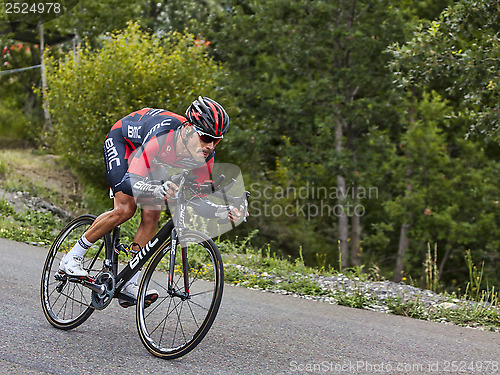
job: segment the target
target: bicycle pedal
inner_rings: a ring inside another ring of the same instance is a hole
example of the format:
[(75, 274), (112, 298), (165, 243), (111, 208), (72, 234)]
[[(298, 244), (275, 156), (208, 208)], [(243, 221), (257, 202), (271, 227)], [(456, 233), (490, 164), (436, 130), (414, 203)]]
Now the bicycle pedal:
[(119, 299), (119, 303), (121, 307), (126, 308), (133, 306), (137, 304), (137, 300), (136, 299), (122, 293), (118, 292), (119, 293), (115, 293), (114, 298), (118, 298)]
[[(136, 299), (124, 294), (120, 293), (115, 293), (114, 298), (118, 298), (119, 299), (119, 303), (121, 307), (126, 308), (137, 305), (137, 301)], [(145, 308), (147, 308), (157, 300), (159, 296), (159, 295), (155, 293), (151, 295), (148, 295), (146, 300), (144, 304)]]
[(59, 271), (55, 276), (56, 280), (60, 281), (64, 281), (66, 280), (72, 282), (81, 282), (85, 281), (91, 283), (95, 282), (94, 281), (94, 280), (88, 276), (73, 276), (69, 275), (60, 269)]
[(159, 296), (155, 293), (148, 297), (151, 297), (147, 299), (145, 301), (145, 308), (149, 307), (152, 304), (157, 300)]
[(67, 281), (68, 277), (63, 271), (60, 271), (54, 275), (54, 278), (58, 281)]

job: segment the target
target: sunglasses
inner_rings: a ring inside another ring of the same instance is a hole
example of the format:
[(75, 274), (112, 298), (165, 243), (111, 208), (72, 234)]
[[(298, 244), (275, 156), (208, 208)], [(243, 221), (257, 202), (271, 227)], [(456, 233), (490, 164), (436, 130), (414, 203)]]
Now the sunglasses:
[(216, 138), (210, 135), (197, 130), (196, 130), (202, 142), (206, 143), (208, 144), (213, 142), (214, 144), (215, 145), (219, 143), (222, 139), (224, 137), (220, 137)]

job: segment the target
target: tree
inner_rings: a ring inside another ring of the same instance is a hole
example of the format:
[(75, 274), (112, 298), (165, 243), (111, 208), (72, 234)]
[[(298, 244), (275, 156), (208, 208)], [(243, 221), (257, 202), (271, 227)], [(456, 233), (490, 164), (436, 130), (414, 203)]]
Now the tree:
[[(247, 118), (256, 119), (247, 125), (255, 136), (255, 145), (249, 152), (262, 155), (266, 166), (274, 169), (277, 156), (290, 173), (301, 176), (300, 183), (309, 182), (329, 188), (336, 187), (339, 201), (329, 201), (330, 213), (322, 225), (336, 226), (337, 236), (329, 230), (330, 260), (334, 260), (338, 239), (341, 247), (343, 269), (351, 263), (359, 265), (361, 218), (355, 214), (348, 218), (347, 207), (351, 203), (348, 192), (356, 189), (358, 167), (360, 138), (372, 127), (391, 117), (385, 105), (390, 94), (390, 83), (385, 65), (388, 58), (383, 52), (401, 33), (401, 17), (391, 7), (389, 2), (349, 0), (340, 2), (296, 0), (292, 1), (244, 1), (232, 2), (228, 14), (214, 22), (213, 32), (207, 33), (213, 45), (214, 56), (227, 63), (233, 73), (232, 80), (233, 91), (243, 113), (248, 107), (252, 112), (242, 114)], [(349, 221), (354, 234), (351, 238), (352, 248), (349, 255)], [(334, 206), (340, 207), (335, 215), (332, 211)], [(288, 181), (298, 181), (292, 175)], [(381, 117), (384, 106), (386, 114)]]
[[(205, 46), (196, 46), (192, 35), (174, 33), (162, 40), (141, 30), (137, 24), (130, 24), (125, 31), (107, 34), (101, 49), (95, 50), (88, 45), (83, 46), (80, 52), (78, 62), (70, 52), (62, 60), (48, 59), (48, 98), (54, 123), (56, 149), (67, 158), (79, 173), (95, 182), (104, 181), (101, 156), (103, 139), (113, 124), (131, 111), (146, 107), (166, 108), (182, 113), (192, 100), (194, 95), (202, 92), (206, 95), (218, 98), (214, 91), (217, 78), (222, 72), (219, 66), (207, 57)], [(103, 176), (100, 181), (96, 176)]]
[[(87, 37), (94, 44), (98, 41), (98, 37), (101, 33), (115, 29), (125, 27), (128, 20), (138, 17), (140, 8), (136, 2), (120, 3), (114, 0), (98, 1), (91, 0), (83, 2), (69, 0), (63, 4), (51, 3), (63, 12), (62, 16), (56, 17), (55, 11), (51, 12), (39, 13), (30, 12), (5, 14), (5, 7), (0, 7), (0, 21), (3, 21), (0, 40), (3, 51), (2, 71), (18, 68), (24, 69), (42, 64), (39, 47), (41, 43), (39, 27), (39, 21), (45, 22), (40, 25), (44, 30), (43, 35), (47, 49), (53, 47), (53, 57), (59, 48), (72, 48), (71, 40), (78, 44), (82, 37)], [(40, 67), (29, 70), (12, 73), (4, 73), (0, 78), (0, 91), (7, 92), (0, 99), (1, 125), (7, 127), (0, 133), (11, 138), (27, 139), (34, 143), (39, 142), (43, 131), (44, 112), (42, 108), (42, 99), (36, 92), (42, 84)]]
[(40, 108), (39, 100), (36, 96), (33, 89), (38, 85), (40, 78), (39, 69), (17, 70), (31, 67), (40, 63), (40, 58), (38, 45), (31, 45), (27, 43), (18, 42), (14, 42), (10, 39), (5, 38), (0, 40), (2, 51), (1, 59), (2, 65), (0, 76), (0, 135), (5, 138), (10, 142), (27, 141), (32, 141), (38, 138), (41, 129), (39, 120), (42, 116)]
[(498, 114), (500, 107), (500, 45), (498, 38), (500, 31), (500, 3), (496, 0), (479, 1), (471, 0), (461, 0), (443, 12), (437, 21), (428, 22), (418, 28), (413, 39), (403, 44), (395, 44), (391, 50), (395, 57), (392, 66), (401, 85), (405, 87), (418, 86), (437, 91), (454, 106), (456, 119), (466, 120), (470, 131), (500, 139), (500, 123)]
[[(495, 196), (496, 186), (500, 182), (497, 172), (500, 164), (487, 158), (480, 141), (449, 138), (452, 107), (436, 93), (424, 93), (422, 97), (409, 96), (406, 102), (409, 127), (402, 136), (398, 152), (391, 157), (391, 168), (394, 172), (394, 178), (397, 182), (392, 198), (385, 200), (384, 205), (386, 216), (379, 224), (380, 231), (371, 239), (367, 239), (367, 246), (373, 246), (376, 240), (380, 242), (377, 252), (386, 253), (387, 249), (398, 248), (396, 262), (389, 252), (392, 265), (396, 264), (393, 281), (400, 282), (403, 276), (421, 280), (424, 287), (424, 271), (422, 267), (429, 244), (438, 248), (437, 268), (439, 269), (440, 281), (450, 288), (464, 287), (465, 280), (461, 275), (467, 271), (464, 256), (466, 250), (472, 249), (479, 254), (487, 254), (488, 260), (500, 257), (496, 249), (499, 228), (495, 225), (500, 219)], [(494, 264), (488, 264), (485, 268), (490, 283), (498, 282)], [(385, 233), (393, 238), (383, 240)], [(401, 228), (399, 235), (394, 228)]]
[[(414, 206), (405, 206), (406, 220), (397, 219), (401, 226), (399, 253), (395, 275), (395, 281), (400, 279), (403, 266), (414, 271), (424, 256), (415, 254), (415, 246), (425, 250), (426, 245), (422, 241), (439, 242), (440, 270), (442, 278), (455, 284), (460, 277), (457, 273), (465, 271), (463, 260), (464, 244), (481, 253), (493, 246), (496, 229), (491, 228), (495, 202), (491, 195), (492, 185), (481, 181), (479, 175), (490, 181), (498, 166), (495, 160), (494, 146), (486, 139), (478, 141), (473, 140), (475, 134), (482, 133), (498, 139), (498, 89), (495, 84), (498, 80), (500, 50), (498, 44), (500, 5), (497, 1), (480, 2), (461, 0), (444, 10), (437, 21), (425, 22), (417, 28), (414, 38), (403, 45), (395, 44), (389, 49), (395, 57), (391, 64), (400, 87), (407, 91), (411, 99), (406, 106), (409, 116), (410, 129), (405, 137), (411, 136), (415, 124), (422, 121), (421, 107), (427, 100), (435, 109), (439, 101), (425, 99), (427, 91), (435, 91), (445, 100), (449, 108), (445, 126), (441, 125), (439, 142), (446, 150), (439, 165), (443, 170), (442, 179), (434, 179), (434, 189), (429, 189), (415, 171), (415, 165), (409, 165), (404, 174), (407, 182), (405, 196), (397, 198), (401, 203), (407, 198)], [(480, 217), (483, 224), (491, 229), (491, 233), (480, 239), (470, 231), (482, 231), (474, 224), (466, 223), (464, 212), (475, 218)], [(475, 196), (475, 208), (460, 203), (468, 196)], [(433, 202), (434, 209), (427, 209), (428, 216), (422, 214), (423, 202)], [(462, 137), (469, 131), (470, 141), (464, 141)], [(475, 188), (463, 182), (475, 180)], [(455, 270), (445, 265), (454, 263)], [(439, 190), (447, 191), (447, 195), (439, 194)], [(489, 254), (493, 259), (499, 255)], [(434, 112), (438, 119), (443, 117)], [(490, 204), (476, 204), (485, 201)], [(395, 207), (389, 204), (385, 208)]]

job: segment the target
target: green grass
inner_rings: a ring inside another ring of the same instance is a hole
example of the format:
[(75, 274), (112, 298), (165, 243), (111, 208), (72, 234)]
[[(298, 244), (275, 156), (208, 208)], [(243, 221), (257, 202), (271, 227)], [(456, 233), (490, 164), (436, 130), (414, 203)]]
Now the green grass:
[(9, 169), (7, 163), (2, 160), (0, 160), (0, 178), (4, 177), (8, 172)]
[(387, 301), (387, 305), (390, 310), (392, 314), (399, 315), (422, 320), (430, 320), (430, 316), (429, 312), (420, 301), (418, 297), (413, 299), (405, 299), (404, 296), (399, 296), (398, 298), (392, 299), (392, 298)]
[(49, 213), (45, 213), (34, 211), (29, 209), (23, 214), (17, 214), (10, 204), (3, 199), (0, 199), (0, 237), (14, 240), (20, 242), (35, 242), (40, 244), (47, 245), (53, 241), (64, 224), (60, 219)]
[(370, 296), (368, 296), (359, 288), (353, 292), (341, 292), (334, 295), (334, 298), (339, 305), (355, 308), (363, 309), (364, 308), (370, 307), (370, 305), (377, 303), (376, 299)]
[(451, 303), (447, 306), (442, 304), (437, 307), (425, 307), (418, 298), (406, 299), (402, 297), (388, 301), (387, 305), (390, 309), (392, 314), (404, 316), (417, 319), (446, 323), (450, 323), (461, 326), (476, 327), (483, 327), (492, 331), (500, 331), (500, 306), (487, 303), (480, 303), (462, 298), (458, 303)]

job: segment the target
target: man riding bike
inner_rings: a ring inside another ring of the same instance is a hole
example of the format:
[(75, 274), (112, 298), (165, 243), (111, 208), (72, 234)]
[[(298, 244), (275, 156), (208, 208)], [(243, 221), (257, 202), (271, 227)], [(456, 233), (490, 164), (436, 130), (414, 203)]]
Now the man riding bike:
[[(161, 211), (153, 199), (162, 199), (166, 201), (174, 197), (178, 189), (174, 182), (168, 181), (163, 183), (149, 180), (151, 169), (157, 164), (190, 169), (200, 185), (209, 179), (211, 169), (214, 163), (215, 148), (227, 132), (229, 125), (229, 118), (223, 107), (212, 99), (200, 96), (188, 108), (184, 117), (162, 109), (145, 108), (131, 113), (114, 124), (104, 141), (104, 156), (107, 177), (114, 199), (114, 208), (110, 211), (101, 214), (62, 260), (59, 266), (59, 272), (75, 277), (88, 278), (88, 272), (82, 268), (83, 255), (99, 239), (119, 225), (130, 219), (136, 211), (138, 201), (141, 205), (141, 220), (132, 245), (132, 250), (138, 251), (149, 242), (156, 232)], [(204, 216), (228, 219), (234, 222), (241, 218), (241, 214), (236, 208), (216, 205), (200, 197), (196, 202)], [(121, 293), (136, 301), (138, 289), (137, 282), (139, 277), (139, 272), (122, 288)], [(153, 290), (147, 292), (147, 296), (153, 303), (159, 293)], [(119, 299), (121, 307), (128, 307), (132, 305), (130, 301)]]

